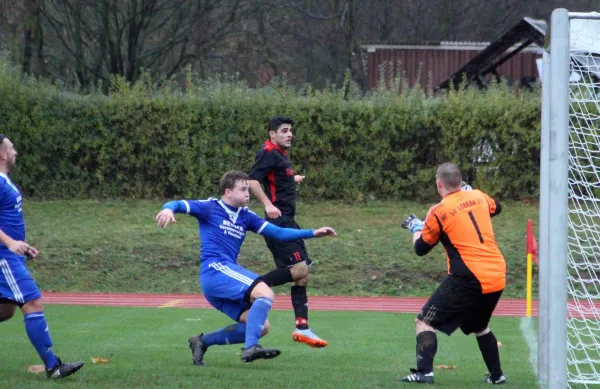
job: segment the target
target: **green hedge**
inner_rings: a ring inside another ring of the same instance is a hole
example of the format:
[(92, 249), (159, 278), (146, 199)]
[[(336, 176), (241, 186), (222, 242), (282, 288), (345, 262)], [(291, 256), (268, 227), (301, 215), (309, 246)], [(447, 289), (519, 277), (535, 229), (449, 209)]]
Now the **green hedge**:
[(193, 83), (190, 79), (186, 91), (151, 88), (145, 80), (133, 86), (121, 85), (107, 97), (98, 93), (74, 94), (35, 80), (26, 79), (13, 68), (0, 62), (0, 130), (15, 142), (19, 155), (13, 176), (25, 194), (43, 198), (160, 197), (202, 197), (215, 194), (220, 176), (228, 169), (249, 170), (255, 153), (267, 136), (266, 123), (269, 117), (278, 114), (291, 116), (297, 121), (294, 146), (290, 154), (297, 172), (307, 175), (307, 183), (300, 188), (302, 199), (340, 199), (352, 201), (374, 198), (436, 200), (434, 173), (439, 162), (454, 161), (460, 165), (469, 181), (493, 195), (515, 199), (537, 196), (540, 140), (540, 91), (517, 93), (501, 85), (484, 92), (463, 89), (443, 97), (428, 97), (418, 90), (400, 94), (378, 91), (363, 97), (352, 91), (331, 88), (324, 91), (296, 90), (276, 83), (262, 89), (251, 89), (236, 80), (210, 80)]

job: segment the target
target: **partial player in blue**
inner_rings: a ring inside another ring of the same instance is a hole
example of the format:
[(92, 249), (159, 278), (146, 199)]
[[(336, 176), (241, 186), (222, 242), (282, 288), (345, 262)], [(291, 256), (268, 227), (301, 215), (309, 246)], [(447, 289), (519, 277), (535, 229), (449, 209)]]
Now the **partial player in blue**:
[(16, 161), (17, 152), (9, 139), (0, 134), (0, 322), (6, 321), (12, 318), (18, 305), (23, 313), (26, 331), (31, 343), (44, 363), (48, 378), (59, 379), (70, 375), (76, 372), (83, 366), (83, 362), (69, 363), (63, 363), (54, 353), (52, 349), (52, 342), (44, 314), (41, 293), (26, 267), (25, 256), (34, 257), (38, 256), (38, 250), (25, 241), (25, 224), (22, 211), (22, 197), (20, 191), (12, 182), (8, 176)]
[(193, 358), (193, 364), (204, 365), (204, 355), (209, 347), (215, 345), (238, 344), (244, 343), (241, 358), (243, 362), (251, 362), (256, 359), (268, 359), (277, 357), (281, 350), (264, 348), (258, 344), (258, 339), (269, 332), (268, 314), (274, 300), (274, 294), (270, 287), (260, 279), (258, 275), (237, 264), (237, 258), (247, 230), (278, 240), (294, 240), (337, 235), (331, 227), (323, 227), (316, 230), (304, 230), (281, 228), (267, 222), (248, 209), (249, 193), (248, 175), (242, 172), (231, 171), (224, 174), (220, 182), (221, 199), (171, 201), (165, 204), (162, 211), (156, 216), (157, 226), (164, 228), (176, 222), (174, 213), (186, 213), (198, 219), (201, 243), (200, 266), (200, 281), (204, 296), (210, 304), (236, 322), (215, 332), (194, 336), (188, 339)]

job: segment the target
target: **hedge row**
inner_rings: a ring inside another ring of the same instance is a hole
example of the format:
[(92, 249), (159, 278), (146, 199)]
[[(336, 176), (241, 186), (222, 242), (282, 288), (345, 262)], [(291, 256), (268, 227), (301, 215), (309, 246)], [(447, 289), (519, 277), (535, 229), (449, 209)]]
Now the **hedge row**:
[(229, 169), (249, 170), (257, 150), (267, 137), (266, 121), (275, 114), (287, 115), (296, 119), (295, 142), (290, 154), (297, 171), (307, 176), (306, 185), (301, 186), (302, 199), (341, 199), (351, 201), (373, 198), (435, 200), (434, 172), (439, 163), (452, 160), (460, 165), (468, 181), (494, 195), (514, 199), (537, 196), (538, 187), (540, 136), (540, 104), (539, 91), (517, 93), (500, 85), (485, 92), (464, 88), (442, 97), (429, 97), (419, 91), (408, 91), (401, 94), (378, 91), (365, 96), (331, 88), (325, 91), (297, 90), (277, 84), (261, 89), (252, 89), (237, 81), (210, 80), (194, 84), (184, 91), (152, 88), (144, 80), (132, 87), (122, 85), (108, 96), (96, 93), (80, 94), (66, 92), (45, 83), (24, 78), (13, 68), (0, 62), (0, 130), (14, 141), (19, 153), (18, 166), (13, 175), (25, 194), (43, 198), (162, 197), (202, 197), (215, 194), (220, 176)]

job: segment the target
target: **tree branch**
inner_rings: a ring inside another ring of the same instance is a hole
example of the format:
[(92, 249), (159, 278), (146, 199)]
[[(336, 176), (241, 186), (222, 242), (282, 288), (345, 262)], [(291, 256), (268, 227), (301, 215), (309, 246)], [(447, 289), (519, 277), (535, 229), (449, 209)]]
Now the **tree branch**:
[(325, 16), (317, 15), (311, 13), (299, 5), (294, 1), (281, 1), (272, 1), (273, 5), (277, 7), (284, 8), (290, 8), (295, 10), (313, 19), (317, 20), (326, 21), (336, 19), (342, 17), (345, 12), (347, 8), (348, 3), (346, 3), (343, 10), (329, 17)]
[(75, 59), (79, 63), (90, 72), (100, 78), (110, 83), (110, 80), (101, 74), (96, 72), (95, 70), (91, 68), (85, 63), (83, 59), (78, 57), (75, 52), (71, 49), (61, 34), (58, 29), (52, 21), (52, 20), (42, 7), (40, 12), (45, 16), (49, 23), (56, 33), (59, 39), (65, 48)]

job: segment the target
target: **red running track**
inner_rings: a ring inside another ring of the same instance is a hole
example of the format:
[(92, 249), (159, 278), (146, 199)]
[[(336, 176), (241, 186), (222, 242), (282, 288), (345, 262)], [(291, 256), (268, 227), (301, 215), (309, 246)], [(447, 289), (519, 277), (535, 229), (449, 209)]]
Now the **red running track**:
[[(43, 292), (44, 303), (51, 304), (100, 306), (141, 307), (150, 307), (165, 308), (169, 307), (186, 308), (212, 308), (201, 294), (146, 294), (124, 293), (79, 293), (57, 292)], [(425, 302), (426, 298), (392, 297), (366, 297), (326, 296), (309, 296), (309, 305), (311, 310), (334, 311), (368, 311), (406, 313), (418, 313)], [(495, 316), (526, 316), (526, 305), (525, 300), (515, 299), (501, 299), (494, 313)], [(289, 296), (276, 296), (273, 309), (280, 310), (291, 310), (292, 308)], [(532, 316), (538, 316), (538, 302), (533, 301)]]

